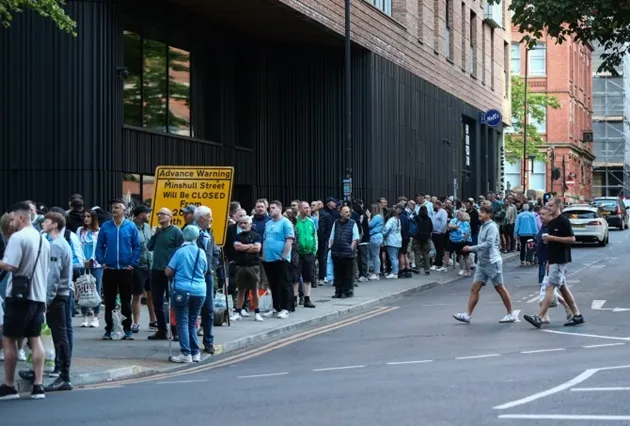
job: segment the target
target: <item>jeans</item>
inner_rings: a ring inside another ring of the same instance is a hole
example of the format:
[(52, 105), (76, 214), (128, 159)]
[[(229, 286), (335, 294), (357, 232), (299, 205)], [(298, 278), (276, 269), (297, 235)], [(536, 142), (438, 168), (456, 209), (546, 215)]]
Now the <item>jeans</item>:
[(327, 253), (326, 272), (326, 278), (330, 283), (334, 282), (334, 267), (332, 259), (331, 251), (329, 249)]
[[(520, 261), (522, 262), (526, 261), (527, 246), (527, 241), (531, 239), (535, 239), (535, 237), (533, 236), (519, 236), (520, 246)], [(529, 261), (532, 259), (527, 259)]]
[(396, 247), (386, 246), (386, 249), (388, 256), (390, 262), (392, 267), (391, 274), (396, 275), (398, 275), (399, 271), (399, 266), (398, 255), (400, 248)]
[(432, 236), (432, 240), (433, 240), (436, 252), (435, 261), (435, 266), (439, 268), (443, 266), (444, 251), (448, 240), (448, 233), (439, 234), (435, 233)]
[(165, 304), (165, 298), (167, 303), (170, 297), (169, 292), (169, 282), (163, 270), (152, 270), (150, 283), (151, 287), (151, 293), (157, 324), (158, 322), (158, 331), (165, 333), (167, 332), (167, 322), (170, 314), (165, 313), (164, 302)]
[(369, 243), (361, 243), (358, 245), (357, 260), (358, 276), (367, 278), (369, 274), (369, 268), (368, 261)]
[(180, 350), (183, 355), (195, 355), (199, 354), (199, 347), (196, 324), (197, 320), (205, 300), (205, 296), (189, 296), (188, 302), (185, 306), (181, 307), (174, 306), (176, 318), (176, 327), (179, 338)]
[(103, 276), (103, 290), (105, 306), (105, 321), (106, 323), (105, 332), (111, 332), (113, 327), (113, 317), (112, 312), (115, 308), (117, 295), (120, 294), (121, 313), (125, 318), (122, 322), (123, 328), (125, 332), (131, 331), (132, 316), (131, 307), (131, 301), (133, 285), (133, 271), (124, 269), (119, 270), (113, 269), (105, 269)]
[(323, 265), (326, 265), (329, 254), (328, 243), (329, 245), (328, 239), (318, 239), (318, 246), (317, 257), (319, 264), (319, 280), (322, 281), (325, 279), (328, 279), (327, 274), (327, 268), (323, 267)]
[(546, 274), (546, 263), (539, 263), (538, 278), (538, 283), (541, 285)]
[(335, 289), (335, 294), (339, 296), (343, 294), (348, 295), (353, 293), (354, 284), (352, 275), (354, 258), (333, 258), (332, 260), (334, 265), (335, 275), (334, 279)]
[[(96, 286), (98, 294), (101, 295), (102, 293), (102, 288), (103, 268), (90, 268), (90, 272), (94, 277), (96, 281)], [(83, 316), (88, 316), (90, 308), (81, 307), (81, 311)], [(100, 312), (100, 305), (92, 309), (94, 316), (98, 316)]]
[(66, 381), (70, 381), (70, 374), (71, 352), (69, 340), (68, 341), (69, 334), (67, 330), (67, 321), (68, 317), (67, 310), (69, 297), (65, 296), (57, 296), (47, 308), (46, 315), (46, 322), (50, 329), (53, 339), (55, 349), (56, 363), (55, 370), (59, 372), (62, 379)]
[(70, 293), (68, 298), (66, 302), (66, 329), (68, 341), (69, 349), (69, 354), (70, 358), (72, 357), (73, 345), (73, 334), (72, 317), (74, 310), (74, 303), (75, 294), (74, 290), (70, 289)]
[(381, 270), (381, 265), (380, 252), (383, 241), (383, 237), (381, 233), (376, 235), (371, 236), (369, 244), (369, 259), (373, 272), (377, 275), (379, 275)]
[[(214, 303), (213, 299), (214, 293), (214, 282), (213, 275), (210, 271), (205, 277), (206, 283), (206, 294), (205, 301), (203, 301), (201, 308), (201, 312), (203, 332), (203, 342), (205, 347), (212, 346), (214, 343), (213, 327), (214, 319)], [(178, 326), (178, 333), (179, 331), (179, 324)]]

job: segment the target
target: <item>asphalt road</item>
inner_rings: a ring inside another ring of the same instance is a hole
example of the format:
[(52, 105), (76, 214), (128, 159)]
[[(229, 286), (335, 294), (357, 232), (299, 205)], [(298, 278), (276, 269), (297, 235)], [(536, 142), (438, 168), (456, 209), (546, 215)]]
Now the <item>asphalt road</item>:
[[(630, 250), (630, 231), (612, 231), (608, 247), (574, 247), (569, 284), (588, 323), (576, 328), (563, 328), (564, 310), (551, 309), (552, 324), (539, 331), (526, 323), (498, 324), (505, 311), (494, 289), (485, 288), (471, 325), (457, 323), (451, 315), (465, 308), (471, 279), (467, 278), (395, 301), (393, 311), (214, 370), (108, 388), (100, 388), (48, 395), (45, 401), (18, 400), (0, 403), (2, 425), (62, 425), (101, 426), (128, 424), (170, 425), (175, 423), (278, 426), (381, 425), (519, 425), (630, 424), (630, 361), (628, 357), (630, 346), (630, 290), (627, 261)], [(505, 279), (519, 314), (536, 312), (537, 268), (520, 267), (518, 261), (505, 264)], [(600, 300), (601, 311), (591, 309), (594, 300)]]

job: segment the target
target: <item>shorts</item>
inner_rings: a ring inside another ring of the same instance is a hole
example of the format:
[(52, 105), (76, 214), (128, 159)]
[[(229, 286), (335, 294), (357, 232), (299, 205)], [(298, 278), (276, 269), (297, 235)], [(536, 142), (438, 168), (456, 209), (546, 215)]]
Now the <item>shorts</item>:
[(503, 226), (503, 233), (508, 236), (512, 237), (514, 233), (515, 225), (516, 224), (507, 224)]
[(469, 245), (465, 242), (454, 242), (449, 240), (447, 244), (446, 251), (450, 253), (455, 253), (458, 255), (468, 256), (469, 253), (463, 253), (462, 250), (464, 246)]
[(239, 292), (253, 290), (257, 290), (258, 285), (260, 278), (260, 269), (258, 265), (252, 266), (236, 266), (236, 271), (235, 276), (237, 288)]
[(133, 272), (133, 284), (132, 295), (139, 296), (143, 295), (145, 291), (150, 291), (150, 278), (151, 274), (148, 269), (135, 269)]
[(488, 281), (492, 281), (495, 287), (497, 287), (504, 284), (502, 269), (502, 260), (494, 263), (486, 265), (477, 265), (474, 275), (473, 282), (479, 282), (485, 286)]
[(308, 254), (304, 255), (299, 255), (299, 265), (298, 269), (299, 269), (298, 273), (301, 275), (303, 282), (311, 283), (314, 282), (314, 276), (315, 254)]
[(399, 254), (405, 255), (408, 253), (408, 249), (410, 241), (410, 239), (405, 239), (403, 240), (402, 241), (402, 245), (400, 249), (399, 250)]
[(36, 302), (28, 300), (13, 301), (10, 297), (5, 302), (5, 309), (3, 331), (3, 335), (13, 339), (39, 337), (41, 333), (42, 326), (45, 321), (44, 315), (46, 307), (45, 302)]
[(549, 285), (560, 287), (566, 284), (567, 264), (549, 264)]

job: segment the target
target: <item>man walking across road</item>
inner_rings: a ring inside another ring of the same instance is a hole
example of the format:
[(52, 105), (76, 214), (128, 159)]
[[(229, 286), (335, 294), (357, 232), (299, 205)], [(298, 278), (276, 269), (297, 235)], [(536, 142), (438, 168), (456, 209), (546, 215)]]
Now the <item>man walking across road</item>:
[(475, 307), (479, 300), (479, 294), (481, 289), (488, 281), (492, 281), (497, 292), (500, 296), (507, 310), (507, 314), (498, 322), (503, 323), (511, 323), (517, 321), (512, 312), (512, 305), (510, 296), (503, 282), (502, 259), (500, 253), (500, 235), (499, 228), (496, 223), (492, 221), (493, 208), (488, 206), (484, 206), (480, 208), (479, 215), (481, 225), (478, 244), (474, 246), (464, 246), (462, 250), (465, 253), (470, 252), (478, 254), (478, 261), (469, 298), (467, 311), (463, 313), (458, 313), (454, 314), (454, 318), (461, 322), (470, 323), (472, 314)]
[(563, 203), (561, 199), (556, 197), (548, 201), (547, 206), (552, 218), (547, 225), (549, 234), (542, 234), (543, 243), (550, 245), (548, 254), (549, 284), (546, 289), (545, 297), (541, 304), (541, 311), (536, 315), (525, 315), (524, 319), (537, 328), (541, 327), (543, 323), (542, 319), (546, 317), (549, 306), (554, 297), (555, 290), (558, 289), (574, 315), (572, 319), (567, 322), (564, 326), (575, 326), (585, 322), (572, 294), (566, 284), (567, 265), (572, 261), (571, 254), (571, 244), (576, 243), (570, 220), (561, 214)]

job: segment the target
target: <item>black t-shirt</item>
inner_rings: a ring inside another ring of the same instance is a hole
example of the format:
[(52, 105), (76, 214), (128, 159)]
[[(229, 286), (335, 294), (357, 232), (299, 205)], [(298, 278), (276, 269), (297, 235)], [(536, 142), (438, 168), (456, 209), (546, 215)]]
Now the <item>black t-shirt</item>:
[[(549, 264), (566, 264), (572, 262), (571, 253), (571, 245), (562, 243), (549, 242)], [(548, 223), (548, 231), (549, 235), (560, 237), (567, 237), (574, 236), (571, 223), (568, 218), (567, 218), (562, 214)]]
[[(259, 261), (259, 253), (253, 253), (239, 252), (234, 249), (234, 258), (236, 266), (254, 266), (258, 265)], [(245, 245), (249, 244), (253, 244), (257, 243), (262, 244), (262, 240), (260, 234), (254, 231), (247, 232), (243, 232), (236, 235), (235, 240)]]

